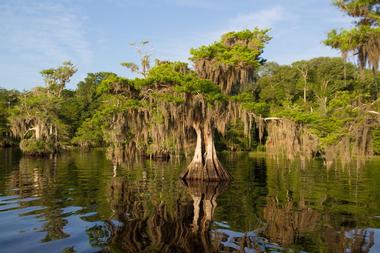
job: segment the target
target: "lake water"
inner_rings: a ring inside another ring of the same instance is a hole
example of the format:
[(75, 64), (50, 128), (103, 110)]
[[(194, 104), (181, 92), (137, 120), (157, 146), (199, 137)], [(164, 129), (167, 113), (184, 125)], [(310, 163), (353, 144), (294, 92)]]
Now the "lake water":
[(62, 155), (54, 159), (40, 159), (24, 157), (15, 149), (0, 150), (0, 252), (202, 252), (380, 252), (380, 158), (372, 159), (359, 168), (323, 168), (321, 161), (315, 161), (301, 169), (297, 162), (292, 164), (257, 154), (221, 154), (221, 161), (234, 177), (232, 184), (204, 184), (184, 183), (177, 178), (186, 165), (186, 161), (173, 160), (169, 162), (149, 161), (123, 165), (116, 168), (106, 159), (103, 151), (93, 151), (86, 153), (75, 152)]

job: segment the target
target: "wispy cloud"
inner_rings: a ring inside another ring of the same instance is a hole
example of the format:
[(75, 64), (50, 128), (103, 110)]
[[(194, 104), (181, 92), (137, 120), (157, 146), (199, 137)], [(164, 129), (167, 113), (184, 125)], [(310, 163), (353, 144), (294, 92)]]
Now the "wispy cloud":
[(0, 3), (0, 35), (2, 39), (0, 46), (4, 48), (9, 53), (13, 53), (26, 59), (38, 61), (56, 62), (66, 59), (71, 59), (79, 62), (83, 64), (89, 64), (92, 59), (92, 51), (84, 33), (84, 18), (76, 14), (69, 6), (62, 3), (49, 1), (25, 1), (16, 0), (14, 1), (5, 1)]
[(274, 6), (274, 7), (253, 12), (242, 14), (232, 18), (229, 22), (227, 26), (229, 30), (251, 29), (256, 26), (262, 28), (270, 28), (274, 26), (277, 22), (281, 21), (284, 17), (284, 9), (280, 6)]
[(222, 0), (102, 0), (108, 2), (114, 5), (118, 5), (124, 7), (127, 5), (142, 6), (152, 8), (156, 8), (156, 7), (165, 5), (170, 7), (173, 6), (183, 7), (197, 9), (218, 9), (222, 7), (222, 5), (221, 1), (224, 1)]
[(187, 7), (198, 8), (205, 8), (207, 9), (216, 8), (219, 6), (218, 1), (212, 0), (164, 0), (168, 3), (174, 4)]
[(256, 27), (263, 28), (272, 28), (276, 27), (277, 23), (284, 20), (286, 18), (285, 13), (283, 7), (279, 6), (275, 6), (270, 8), (240, 14), (229, 19), (224, 24), (220, 26), (220, 28), (213, 31), (209, 33), (204, 35), (210, 41), (214, 41), (218, 39), (222, 34), (232, 31), (237, 31), (245, 29), (252, 29)]

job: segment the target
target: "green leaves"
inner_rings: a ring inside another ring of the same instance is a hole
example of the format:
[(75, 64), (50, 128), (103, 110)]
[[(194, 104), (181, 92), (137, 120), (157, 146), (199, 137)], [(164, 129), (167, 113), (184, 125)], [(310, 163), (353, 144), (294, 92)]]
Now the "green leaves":
[(106, 118), (100, 112), (96, 112), (91, 118), (86, 119), (78, 129), (74, 138), (72, 139), (72, 143), (80, 146), (84, 148), (97, 147), (99, 147), (103, 142), (103, 135), (102, 128), (105, 122)]
[(352, 51), (357, 49), (359, 47), (366, 44), (370, 40), (378, 37), (380, 33), (380, 27), (372, 27), (368, 25), (362, 25), (349, 30), (342, 30), (339, 32), (335, 29), (328, 33), (328, 38), (323, 42), (327, 45), (333, 48), (342, 50), (344, 52)]
[(192, 56), (190, 59), (194, 62), (202, 59), (215, 60), (215, 63), (231, 65), (249, 65), (253, 67), (257, 67), (265, 61), (260, 56), (265, 45), (272, 38), (267, 33), (270, 31), (267, 29), (261, 30), (257, 28), (253, 30), (245, 30), (238, 32), (231, 32), (224, 34), (219, 42), (216, 42), (208, 46), (202, 46), (196, 49), (191, 49), (190, 52)]
[(335, 4), (342, 10), (358, 20), (355, 27), (351, 29), (346, 29), (339, 32), (335, 29), (328, 33), (328, 37), (324, 42), (325, 44), (341, 51), (345, 60), (350, 52), (358, 58), (359, 66), (362, 70), (367, 67), (371, 68), (375, 73), (378, 71), (380, 58), (380, 5), (378, 1), (374, 0), (334, 0)]
[(121, 63), (122, 66), (127, 68), (131, 70), (133, 72), (139, 72), (139, 68), (137, 64), (130, 62), (125, 62)]
[(163, 62), (165, 63), (160, 63), (151, 69), (148, 73), (146, 80), (148, 84), (159, 85), (163, 84), (164, 85), (171, 85), (176, 84), (194, 79), (196, 76), (194, 72), (189, 69), (186, 63), (180, 62)]
[(373, 131), (372, 129), (371, 135), (373, 142), (373, 147), (375, 155), (380, 155), (380, 128), (378, 127), (376, 127)]
[(136, 88), (134, 82), (128, 79), (114, 75), (109, 75), (108, 77), (103, 80), (97, 88), (96, 91), (99, 96), (106, 93), (115, 94), (124, 94), (124, 95), (129, 97), (133, 97), (136, 92)]
[(0, 88), (0, 147), (9, 145), (14, 144), (14, 140), (11, 136), (10, 134), (11, 132), (9, 122), (8, 120), (9, 114), (18, 101), (18, 98), (19, 92), (18, 92), (14, 90), (8, 90)]
[(361, 22), (360, 20), (359, 23), (374, 22), (378, 24), (380, 24), (380, 5), (378, 1), (379, 0), (334, 0), (334, 4), (336, 5), (351, 16), (353, 17), (357, 17), (361, 18)]
[(40, 155), (41, 154), (46, 154), (55, 152), (62, 148), (66, 148), (69, 135), (69, 126), (64, 122), (65, 114), (62, 110), (63, 107), (68, 105), (63, 97), (51, 96), (47, 95), (45, 88), (35, 88), (34, 91), (20, 95), (20, 102), (13, 108), (11, 110), (10, 116), (8, 117), (13, 134), (21, 140), (20, 146), (23, 152)]
[(54, 69), (54, 68), (43, 70), (40, 72), (42, 76), (44, 79), (47, 89), (48, 93), (52, 94), (56, 96), (60, 97), (63, 90), (65, 86), (70, 80), (73, 75), (77, 72), (77, 68), (69, 61), (65, 61), (62, 65), (57, 68)]
[(211, 82), (212, 81), (202, 79), (194, 78), (195, 79), (185, 80), (181, 82), (175, 87), (175, 91), (179, 93), (198, 94), (203, 94), (208, 102), (219, 101), (225, 99), (224, 94), (223, 96), (218, 86)]
[[(224, 98), (218, 86), (210, 81), (209, 80), (201, 79), (197, 76), (195, 72), (189, 69), (186, 63), (178, 62), (166, 62), (158, 65), (151, 69), (148, 74), (146, 82), (149, 85), (153, 86), (157, 86), (164, 85), (164, 87), (171, 87), (171, 92), (186, 94), (192, 94), (194, 95), (201, 94), (205, 96), (206, 100), (210, 102), (223, 100)], [(165, 93), (168, 95), (169, 90)], [(181, 100), (176, 101), (181, 103)]]

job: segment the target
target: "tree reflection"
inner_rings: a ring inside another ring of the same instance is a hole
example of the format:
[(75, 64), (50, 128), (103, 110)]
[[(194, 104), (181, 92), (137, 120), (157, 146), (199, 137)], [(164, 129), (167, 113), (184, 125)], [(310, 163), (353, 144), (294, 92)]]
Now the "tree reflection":
[(273, 167), (268, 166), (268, 192), (266, 204), (263, 208), (263, 218), (265, 225), (261, 234), (272, 242), (288, 248), (319, 252), (345, 252), (368, 253), (374, 244), (374, 231), (368, 228), (372, 226), (368, 218), (370, 214), (367, 208), (369, 199), (374, 198), (367, 192), (361, 191), (361, 195), (357, 194), (357, 189), (366, 183), (360, 175), (361, 170), (346, 168), (322, 170), (318, 167), (309, 167), (305, 169)]
[(265, 220), (267, 225), (264, 234), (274, 242), (278, 243), (283, 246), (290, 246), (297, 241), (299, 236), (306, 233), (310, 233), (317, 230), (322, 218), (320, 213), (310, 208), (303, 207), (301, 203), (301, 208), (297, 209), (294, 208), (295, 204), (290, 200), (282, 205), (274, 198), (268, 198), (267, 206), (263, 210)]
[[(45, 242), (66, 238), (70, 235), (64, 232), (64, 227), (68, 224), (67, 220), (63, 218), (63, 205), (62, 201), (63, 197), (63, 192), (58, 185), (56, 181), (57, 167), (57, 158), (49, 159), (35, 159), (27, 157), (23, 157), (19, 162), (18, 166), (18, 170), (14, 170), (8, 180), (8, 189), (17, 189), (16, 193), (21, 199), (30, 198), (35, 198), (39, 206), (43, 206), (45, 208), (40, 211), (44, 220), (44, 222), (40, 231), (46, 233), (45, 237), (40, 241)], [(20, 202), (21, 207), (28, 205), (30, 204), (27, 202)]]
[(213, 219), (215, 210), (217, 206), (217, 202), (216, 201), (219, 195), (223, 193), (228, 188), (229, 184), (225, 182), (210, 182), (188, 181), (184, 181), (187, 192), (191, 197), (193, 201), (193, 214), (192, 231), (197, 234), (198, 234), (203, 247), (202, 247), (206, 252), (211, 251), (215, 251), (219, 244), (218, 240), (211, 242), (209, 234), (209, 228), (210, 224)]
[(367, 229), (348, 228), (334, 226), (333, 217), (329, 215), (324, 215), (317, 211), (307, 207), (301, 203), (297, 204), (290, 200), (283, 204), (279, 203), (275, 198), (269, 198), (267, 206), (264, 209), (264, 217), (266, 222), (266, 226), (262, 234), (271, 241), (279, 244), (284, 247), (294, 248), (297, 245), (312, 249), (314, 244), (316, 251), (325, 249), (329, 252), (341, 252), (364, 253), (368, 253), (374, 244), (374, 232)]
[(113, 219), (108, 221), (102, 226), (97, 226), (88, 230), (91, 241), (93, 245), (102, 247), (104, 251), (109, 252), (118, 251), (131, 252), (216, 252), (219, 242), (211, 240), (209, 229), (210, 222), (212, 221), (216, 205), (216, 198), (229, 186), (225, 184), (211, 183), (183, 182), (183, 185), (188, 195), (184, 192), (175, 199), (169, 199), (165, 200), (153, 194), (148, 194), (147, 189), (147, 185), (140, 181), (137, 187), (125, 178), (116, 177), (112, 179), (109, 189), (109, 193), (108, 198), (113, 211)]
[(115, 168), (98, 153), (76, 154), (69, 156), (60, 156), (56, 160), (23, 158), (0, 165), (8, 166), (0, 182), (0, 189), (7, 196), (3, 202), (2, 213), (14, 212), (13, 220), (17, 223), (20, 215), (34, 221), (35, 237), (43, 245), (74, 246), (76, 250), (88, 242), (73, 243), (79, 230), (87, 232), (92, 249), (110, 252), (285, 252), (290, 250), (312, 252), (370, 252), (374, 250), (375, 234), (379, 224), (377, 217), (379, 210), (379, 196), (376, 185), (380, 177), (380, 171), (373, 168), (362, 170), (335, 169), (323, 170), (317, 165), (304, 169), (288, 166), (281, 167), (267, 159), (231, 158), (230, 164), (236, 166), (231, 170), (235, 180), (227, 192), (228, 185), (215, 183), (183, 182), (178, 180), (178, 174), (184, 164), (147, 161)]

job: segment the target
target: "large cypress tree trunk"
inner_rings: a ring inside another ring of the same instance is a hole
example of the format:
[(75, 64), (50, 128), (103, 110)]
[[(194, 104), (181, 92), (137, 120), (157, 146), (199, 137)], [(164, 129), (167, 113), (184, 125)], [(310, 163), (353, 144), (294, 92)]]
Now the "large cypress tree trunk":
[(198, 123), (193, 125), (193, 129), (194, 128), (197, 135), (197, 140), (193, 159), (181, 177), (186, 180), (211, 181), (230, 181), (232, 178), (228, 171), (224, 169), (217, 156), (212, 129), (210, 122), (207, 121), (202, 124)]

